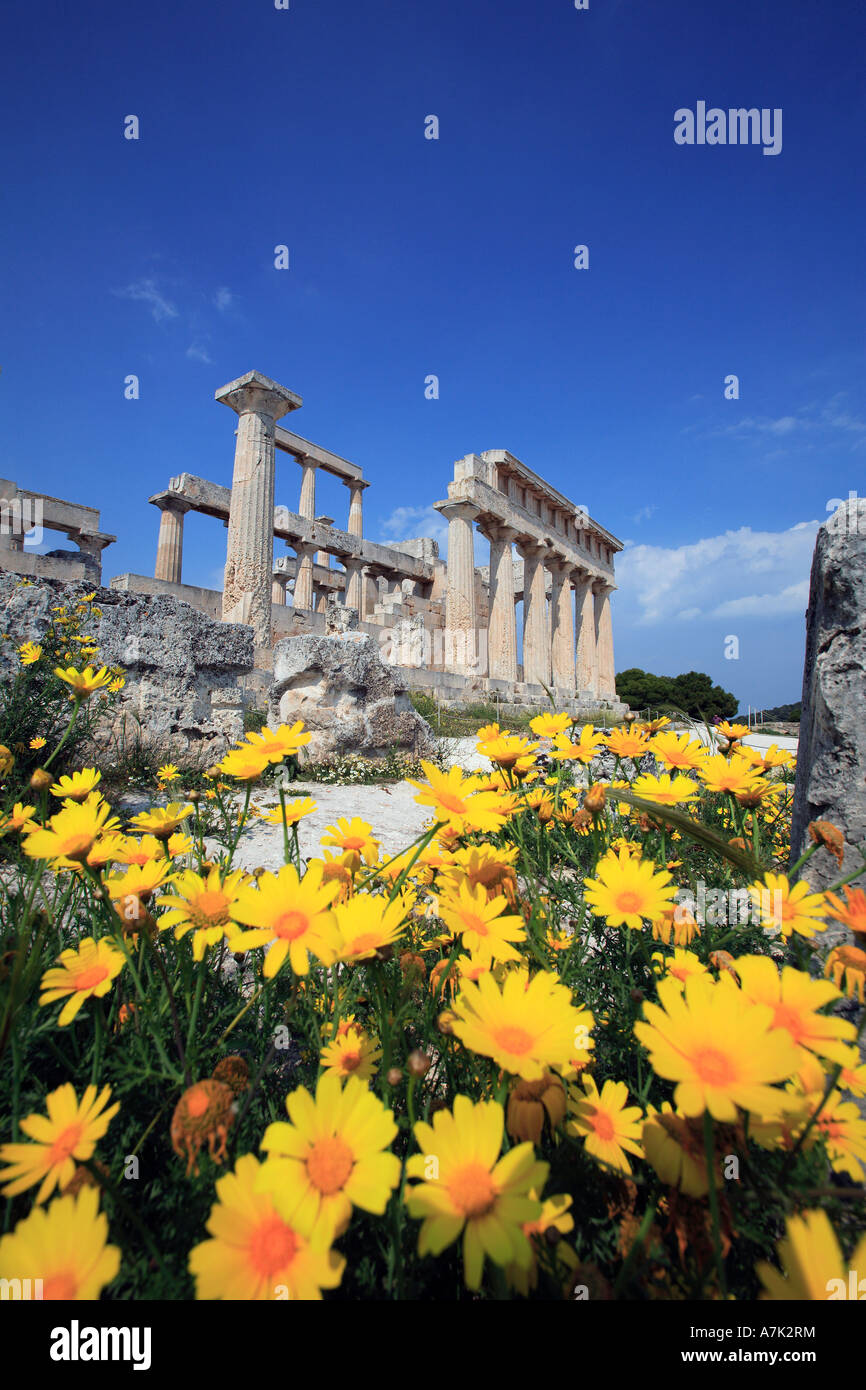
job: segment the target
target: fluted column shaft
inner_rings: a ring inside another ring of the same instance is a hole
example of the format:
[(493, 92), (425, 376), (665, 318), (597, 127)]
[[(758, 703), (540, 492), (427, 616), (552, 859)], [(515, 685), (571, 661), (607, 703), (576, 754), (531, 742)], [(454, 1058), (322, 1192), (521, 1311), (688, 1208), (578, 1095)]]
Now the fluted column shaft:
[(300, 404), (300, 398), (269, 380), (251, 373), (217, 392), (216, 397), (239, 414), (230, 505), (222, 615), (224, 621), (245, 621), (253, 627), (257, 646), (269, 646), (271, 642), (271, 593), (272, 589), (275, 470), (274, 437), (275, 421)]
[(549, 565), (552, 575), (551, 610), (551, 649), (553, 686), (560, 690), (570, 692), (574, 690), (575, 678), (574, 625), (572, 606), (571, 579), (572, 566), (562, 560)]
[(475, 667), (477, 637), (477, 622), (474, 551), (474, 524), (478, 508), (466, 503), (454, 503), (438, 508), (449, 524), (446, 601), (446, 661), (456, 672), (465, 674)]
[(161, 504), (161, 516), (154, 575), (156, 579), (178, 584), (182, 583), (182, 568), (184, 516), (188, 508), (182, 501), (172, 501)]
[(310, 521), (315, 519), (316, 470), (317, 465), (309, 459), (305, 458), (301, 460), (302, 476), (299, 505), (299, 514)]
[(615, 675), (610, 596), (612, 592), (611, 586), (602, 584), (595, 589), (595, 625), (597, 637), (598, 683), (599, 696), (615, 699)]
[(364, 584), (363, 566), (360, 560), (346, 558), (345, 565), (347, 578), (346, 582), (345, 599), (346, 606), (358, 612), (359, 620), (362, 616)]
[(592, 577), (585, 572), (575, 577), (574, 584), (576, 599), (577, 632), (576, 680), (578, 690), (591, 691), (594, 695), (598, 694), (598, 669), (595, 612), (595, 597), (592, 586)]
[(350, 490), (350, 504), (347, 531), (359, 538), (363, 536), (363, 493), (366, 483), (351, 481), (347, 485)]
[(490, 610), (488, 628), (489, 673), (490, 677), (517, 682), (517, 645), (512, 543), (517, 534), (512, 528), (489, 522), (481, 528), (490, 541)]
[(286, 606), (286, 594), (287, 576), (274, 574), (272, 578), (272, 584), (271, 599), (273, 604), (280, 606)]
[(549, 685), (551, 680), (550, 627), (548, 618), (545, 576), (546, 572), (542, 561), (547, 551), (546, 547), (526, 540), (517, 547), (523, 559), (524, 569), (523, 676), (526, 682)]
[(297, 542), (294, 546), (297, 556), (297, 565), (294, 592), (294, 607), (300, 609), (313, 609), (313, 560), (315, 549), (313, 545)]

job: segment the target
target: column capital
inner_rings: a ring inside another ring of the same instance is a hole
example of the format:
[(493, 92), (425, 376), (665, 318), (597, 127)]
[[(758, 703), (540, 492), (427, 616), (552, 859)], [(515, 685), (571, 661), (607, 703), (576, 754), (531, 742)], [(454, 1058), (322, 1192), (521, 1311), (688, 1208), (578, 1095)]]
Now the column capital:
[(479, 531), (489, 540), (509, 544), (517, 540), (521, 533), (514, 527), (502, 522), (497, 518), (489, 516), (482, 516), (478, 522)]
[(191, 509), (192, 503), (170, 491), (166, 491), (152, 496), (147, 500), (162, 511), (169, 510), (183, 516)]
[(562, 556), (561, 554), (556, 552), (544, 558), (543, 562), (544, 566), (557, 576), (563, 579), (569, 578), (578, 568), (574, 562)]
[(304, 404), (300, 396), (257, 371), (251, 371), (215, 391), (215, 400), (227, 405), (239, 415), (250, 412), (267, 415), (276, 420)]
[(370, 481), (362, 478), (356, 478), (342, 477), (341, 480), (347, 487), (351, 491), (362, 491), (370, 486)]
[(550, 550), (553, 543), (549, 540), (539, 541), (534, 537), (521, 534), (517, 536), (515, 544), (518, 552), (524, 560), (543, 560)]
[(617, 586), (602, 578), (592, 578), (592, 589), (594, 594), (601, 596), (608, 596), (615, 591)]
[(467, 500), (448, 500), (434, 504), (436, 510), (449, 522), (454, 518), (461, 519), (471, 522), (475, 521), (479, 515), (479, 508), (474, 502)]

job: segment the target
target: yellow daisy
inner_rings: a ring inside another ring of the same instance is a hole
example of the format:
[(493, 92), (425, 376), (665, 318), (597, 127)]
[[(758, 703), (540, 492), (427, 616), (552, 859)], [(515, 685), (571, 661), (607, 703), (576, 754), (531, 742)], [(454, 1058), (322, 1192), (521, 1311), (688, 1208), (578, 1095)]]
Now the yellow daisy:
[(120, 1107), (118, 1102), (106, 1109), (111, 1093), (109, 1085), (98, 1093), (95, 1085), (87, 1086), (80, 1102), (71, 1083), (66, 1083), (46, 1096), (47, 1117), (34, 1112), (19, 1121), (19, 1128), (32, 1142), (0, 1145), (0, 1160), (9, 1165), (0, 1175), (4, 1196), (11, 1197), (40, 1182), (36, 1203), (44, 1203), (58, 1186), (63, 1190), (72, 1179), (77, 1163), (92, 1158), (97, 1141), (105, 1135), (111, 1120)]
[(452, 1111), (436, 1110), (432, 1125), (420, 1121), (413, 1128), (420, 1152), (407, 1161), (407, 1177), (421, 1179), (407, 1190), (406, 1201), (410, 1215), (423, 1221), (417, 1250), (421, 1256), (439, 1254), (463, 1234), (463, 1260), (466, 1285), (473, 1290), (480, 1288), (485, 1256), (504, 1268), (513, 1264), (528, 1272), (534, 1253), (522, 1225), (540, 1218), (543, 1207), (529, 1192), (543, 1189), (549, 1165), (535, 1160), (533, 1146), (527, 1142), (517, 1145), (500, 1159), (504, 1125), (503, 1107), (493, 1100), (474, 1103), (467, 1096), (457, 1095)]
[(322, 959), (330, 958), (330, 949), (323, 946), (321, 936), (324, 929), (335, 927), (331, 906), (341, 890), (338, 881), (323, 881), (323, 863), (314, 859), (301, 879), (293, 865), (284, 866), (277, 874), (265, 873), (238, 893), (233, 912), (234, 919), (249, 928), (233, 944), (233, 950), (242, 951), (268, 946), (264, 967), (265, 978), (272, 978), (281, 968), (287, 956), (295, 975), (306, 975), (309, 970), (309, 952)]
[(58, 1197), (47, 1209), (38, 1206), (7, 1235), (0, 1239), (0, 1279), (24, 1279), (41, 1281), (41, 1298), (45, 1300), (74, 1301), (97, 1301), (104, 1287), (116, 1279), (120, 1266), (120, 1249), (107, 1243), (108, 1223), (105, 1215), (98, 1212), (99, 1192), (93, 1187), (83, 1187), (77, 1194)]
[(189, 1267), (196, 1283), (196, 1296), (198, 1300), (216, 1299), (232, 1301), (321, 1301), (322, 1290), (339, 1286), (346, 1260), (330, 1249), (332, 1234), (325, 1226), (316, 1227), (308, 1203), (290, 1204), (277, 1195), (259, 1189), (261, 1166), (254, 1155), (247, 1154), (238, 1159), (234, 1172), (219, 1179), (216, 1184), (217, 1203), (213, 1205), (207, 1227), (212, 1237), (190, 1251)]
[(642, 1156), (641, 1139), (642, 1111), (638, 1106), (628, 1106), (628, 1088), (625, 1082), (606, 1080), (600, 1093), (591, 1074), (583, 1078), (583, 1095), (573, 1090), (569, 1097), (569, 1111), (573, 1118), (568, 1121), (566, 1127), (568, 1133), (583, 1137), (586, 1151), (602, 1164), (616, 1172), (627, 1175), (632, 1171), (626, 1153)]
[(270, 1155), (259, 1176), (260, 1189), (272, 1192), (293, 1209), (300, 1208), (315, 1221), (339, 1235), (348, 1224), (353, 1205), (382, 1216), (393, 1191), (400, 1181), (401, 1164), (389, 1148), (398, 1131), (393, 1115), (360, 1078), (351, 1075), (344, 1086), (338, 1073), (329, 1070), (319, 1078), (314, 1097), (302, 1086), (285, 1099), (289, 1122), (276, 1121), (266, 1128), (261, 1147)]
[(500, 986), (491, 972), (483, 973), (477, 983), (465, 981), (453, 1007), (457, 1016), (452, 1031), (467, 1048), (481, 1055), (489, 1056), (503, 1069), (528, 1081), (540, 1079), (547, 1068), (562, 1069), (567, 1067), (578, 1038), (584, 1048), (594, 1021), (590, 1012), (572, 1003), (571, 991), (550, 972), (540, 971), (530, 979), (528, 969), (509, 970)]
[(61, 1028), (72, 1021), (86, 1000), (91, 997), (101, 998), (110, 991), (113, 981), (126, 964), (124, 955), (113, 946), (108, 939), (83, 938), (77, 947), (64, 950), (59, 957), (57, 966), (48, 969), (42, 976), (40, 1006), (45, 1006), (61, 998), (67, 999), (58, 1019), (58, 1024)]
[(587, 890), (586, 899), (594, 913), (605, 918), (607, 925), (613, 927), (623, 925), (639, 930), (644, 926), (645, 919), (653, 921), (659, 918), (676, 897), (676, 890), (672, 882), (672, 875), (666, 870), (657, 871), (653, 861), (638, 858), (623, 847), (618, 854), (610, 851), (598, 862), (595, 879), (588, 878), (584, 880)]

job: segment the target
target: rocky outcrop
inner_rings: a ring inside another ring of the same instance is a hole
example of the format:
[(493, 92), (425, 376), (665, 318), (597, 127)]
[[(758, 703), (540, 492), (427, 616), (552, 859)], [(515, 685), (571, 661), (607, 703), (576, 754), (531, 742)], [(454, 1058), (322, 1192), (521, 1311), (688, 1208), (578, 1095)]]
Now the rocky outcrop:
[(792, 862), (812, 843), (808, 834), (809, 821), (824, 819), (838, 827), (844, 835), (845, 852), (841, 871), (824, 848), (813, 855), (803, 874), (814, 887), (822, 888), (855, 870), (861, 861), (860, 846), (866, 844), (866, 560), (866, 499), (854, 499), (843, 505), (818, 530), (811, 575), (800, 731), (792, 829)]
[[(92, 631), (99, 645), (99, 663), (123, 667), (127, 681), (110, 721), (100, 725), (99, 744), (127, 744), (136, 737), (165, 750), (166, 757), (199, 754), (210, 763), (243, 734), (243, 680), (253, 668), (253, 635), (250, 627), (218, 623), (181, 601), (162, 595), (147, 595), (101, 588), (95, 591), (94, 604), (102, 612)], [(39, 642), (52, 618), (51, 608), (59, 604), (72, 605), (89, 589), (84, 584), (45, 580), (24, 585), (14, 576), (0, 572), (0, 627), (13, 641), (0, 645), (0, 680), (17, 667), (12, 646), (29, 640)]]
[(371, 758), (383, 757), (392, 747), (423, 757), (432, 751), (434, 740), (430, 728), (412, 706), (398, 671), (382, 662), (376, 642), (368, 635), (350, 630), (327, 637), (308, 635), (283, 639), (274, 648), (274, 679), (269, 702), (269, 722), (272, 727), (302, 719), (314, 737), (301, 753), (303, 762), (337, 753), (357, 752)]

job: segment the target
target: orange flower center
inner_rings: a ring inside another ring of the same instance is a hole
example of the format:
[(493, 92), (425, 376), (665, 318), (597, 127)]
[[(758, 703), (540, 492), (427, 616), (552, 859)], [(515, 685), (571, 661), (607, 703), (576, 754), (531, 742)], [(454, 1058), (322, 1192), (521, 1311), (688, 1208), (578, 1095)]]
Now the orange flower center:
[(62, 1163), (70, 1157), (81, 1138), (82, 1127), (78, 1122), (69, 1126), (58, 1135), (51, 1147), (49, 1156), (52, 1165)]
[(349, 1073), (353, 1072), (359, 1067), (361, 1060), (360, 1052), (356, 1051), (354, 1052), (344, 1052), (341, 1061), (342, 1070)]
[(516, 1055), (524, 1055), (530, 1051), (535, 1041), (533, 1036), (525, 1030), (519, 1027), (509, 1025), (497, 1030), (494, 1035), (494, 1039), (499, 1047), (504, 1051)]
[(807, 1036), (808, 1032), (801, 1015), (793, 1008), (784, 1004), (774, 1005), (774, 1022), (775, 1026), (786, 1029), (791, 1035), (797, 1043)]
[(452, 793), (445, 792), (441, 792), (436, 794), (436, 799), (441, 807), (445, 810), (453, 814), (462, 815), (466, 814), (466, 801)]
[(248, 1260), (259, 1275), (265, 1278), (270, 1278), (286, 1268), (291, 1263), (298, 1251), (299, 1243), (294, 1231), (274, 1213), (265, 1217), (252, 1233), (248, 1247)]
[(729, 1057), (716, 1049), (709, 1047), (701, 1049), (694, 1054), (693, 1063), (695, 1070), (702, 1081), (711, 1086), (720, 1086), (734, 1082), (738, 1077)]
[(346, 951), (348, 955), (358, 955), (370, 953), (378, 948), (381, 943), (381, 936), (375, 932), (367, 932), (359, 935), (347, 944)]
[(490, 1171), (478, 1163), (470, 1163), (454, 1173), (449, 1185), (449, 1192), (454, 1205), (468, 1218), (476, 1218), (484, 1215), (493, 1207), (496, 1197), (496, 1192)]
[(614, 1138), (615, 1130), (614, 1125), (610, 1115), (598, 1109), (589, 1121), (599, 1138), (605, 1141), (609, 1141)]
[(225, 894), (217, 890), (206, 890), (197, 896), (194, 908), (190, 915), (197, 921), (203, 920), (209, 924), (223, 924), (229, 919), (227, 910), (229, 901)]
[(478, 915), (471, 913), (463, 913), (464, 931), (469, 932), (473, 932), (482, 937), (487, 937), (489, 934), (489, 929), (487, 923)]
[(632, 914), (638, 912), (641, 906), (642, 902), (641, 896), (634, 890), (625, 890), (618, 893), (616, 901), (618, 910), (624, 913)]
[(103, 963), (97, 963), (80, 972), (75, 978), (75, 990), (80, 991), (92, 989), (108, 977), (108, 967)]
[(322, 1138), (313, 1146), (306, 1160), (307, 1172), (312, 1183), (325, 1196), (329, 1196), (343, 1188), (351, 1173), (354, 1165), (354, 1155), (347, 1145), (337, 1136)]
[(193, 1118), (199, 1118), (206, 1112), (210, 1103), (207, 1092), (202, 1088), (193, 1088), (187, 1095), (187, 1100), (186, 1107), (189, 1115)]
[(278, 937), (293, 941), (304, 935), (310, 927), (310, 920), (307, 914), (294, 909), (283, 913), (275, 919), (273, 926), (274, 934)]
[(78, 1282), (75, 1274), (69, 1271), (59, 1271), (43, 1280), (42, 1293), (43, 1300), (69, 1301), (77, 1299), (78, 1289)]
[(59, 852), (65, 857), (73, 859), (85, 857), (92, 846), (94, 837), (90, 832), (82, 831), (76, 833), (72, 833), (60, 842)]

